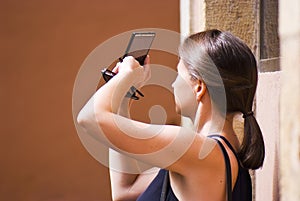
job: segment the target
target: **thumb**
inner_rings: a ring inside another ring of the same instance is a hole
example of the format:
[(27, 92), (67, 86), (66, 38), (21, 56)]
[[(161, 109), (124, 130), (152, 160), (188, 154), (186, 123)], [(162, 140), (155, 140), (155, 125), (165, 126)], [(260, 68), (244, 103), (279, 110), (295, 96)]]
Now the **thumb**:
[(122, 62), (118, 62), (114, 68), (113, 67), (112, 72), (117, 73), (119, 72), (119, 67), (121, 63)]
[(147, 55), (144, 62), (144, 66), (147, 65), (151, 64), (150, 63), (150, 57), (151, 56)]
[(150, 60), (150, 57), (148, 54), (145, 60), (143, 68), (144, 66), (144, 70), (145, 82), (149, 80), (151, 76)]

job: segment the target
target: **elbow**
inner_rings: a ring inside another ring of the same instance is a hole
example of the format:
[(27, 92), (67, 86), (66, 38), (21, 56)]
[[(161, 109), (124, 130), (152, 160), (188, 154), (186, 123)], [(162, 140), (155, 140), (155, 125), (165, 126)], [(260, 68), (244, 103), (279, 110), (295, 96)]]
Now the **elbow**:
[(85, 128), (87, 124), (88, 121), (85, 115), (84, 116), (82, 111), (81, 110), (77, 116), (77, 120), (76, 118), (77, 122), (77, 124), (83, 128)]
[(76, 120), (79, 126), (86, 130), (90, 130), (92, 128), (101, 127), (105, 118), (103, 118), (103, 115), (97, 115), (97, 118), (94, 111), (87, 108), (83, 108), (79, 113)]
[(97, 123), (93, 109), (93, 108), (86, 106), (78, 113), (77, 117), (76, 121), (77, 120), (78, 125), (84, 129), (86, 129), (96, 123)]
[(86, 133), (94, 134), (99, 132), (99, 128), (101, 130), (104, 123), (104, 126), (107, 121), (106, 118), (107, 117), (105, 112), (103, 110), (99, 110), (95, 111), (95, 103), (93, 99), (89, 101), (88, 102), (82, 109), (81, 109), (76, 118), (76, 122), (80, 128), (81, 127)]
[(88, 101), (80, 111), (77, 116), (77, 118), (76, 120), (79, 126), (83, 128), (87, 128), (90, 124), (94, 122), (96, 118), (95, 119), (94, 103), (93, 99), (92, 99)]

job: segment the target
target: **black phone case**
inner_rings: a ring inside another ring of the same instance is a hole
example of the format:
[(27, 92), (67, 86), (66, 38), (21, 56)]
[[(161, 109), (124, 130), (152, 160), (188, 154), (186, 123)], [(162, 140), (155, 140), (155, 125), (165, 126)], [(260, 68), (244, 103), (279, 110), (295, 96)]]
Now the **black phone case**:
[[(127, 56), (132, 56), (141, 64), (139, 65), (144, 65), (144, 63), (145, 59), (148, 54), (153, 41), (155, 37), (155, 33), (153, 32), (134, 32), (132, 34), (129, 42), (124, 55), (119, 59), (122, 60)], [(131, 46), (134, 44), (135, 40), (138, 37), (146, 37), (148, 40), (150, 37), (150, 41), (145, 48), (136, 50), (135, 51), (131, 51)]]

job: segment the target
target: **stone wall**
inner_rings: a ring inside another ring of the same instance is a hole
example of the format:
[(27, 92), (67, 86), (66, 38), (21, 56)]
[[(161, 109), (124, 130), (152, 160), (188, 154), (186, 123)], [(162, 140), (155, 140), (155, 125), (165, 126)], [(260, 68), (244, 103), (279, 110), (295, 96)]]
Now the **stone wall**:
[(223, 30), (229, 31), (231, 32), (245, 41), (251, 49), (255, 52), (257, 51), (257, 34), (258, 34), (257, 30), (258, 26), (257, 27), (258, 21), (258, 11), (257, 7), (259, 6), (256, 0), (206, 0), (206, 27), (207, 29), (216, 28)]
[(278, 0), (261, 0), (260, 3), (259, 10), (260, 18), (259, 16), (260, 26), (260, 59), (267, 59), (279, 57), (280, 51), (279, 45), (278, 26), (278, 14), (279, 16), (278, 9), (279, 5), (278, 4)]

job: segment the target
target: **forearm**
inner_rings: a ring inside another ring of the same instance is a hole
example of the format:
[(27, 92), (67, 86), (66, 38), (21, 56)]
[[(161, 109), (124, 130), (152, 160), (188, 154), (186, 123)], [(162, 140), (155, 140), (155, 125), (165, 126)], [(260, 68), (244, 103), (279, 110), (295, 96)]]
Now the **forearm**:
[(85, 130), (85, 132), (95, 137), (106, 144), (108, 143), (106, 137), (102, 131), (100, 125), (100, 123), (108, 119), (111, 114), (119, 114), (125, 117), (129, 117), (128, 106), (129, 99), (124, 97), (130, 87), (134, 84), (134, 76), (138, 76), (139, 72), (138, 69), (131, 72), (123, 72), (122, 74), (118, 74), (112, 79), (107, 83), (100, 88), (90, 99), (82, 109), (77, 117), (77, 121), (81, 127)]
[[(108, 82), (96, 92), (95, 97), (95, 105), (94, 103), (95, 114), (100, 118), (99, 121), (101, 120), (101, 117), (104, 117), (103, 113), (112, 113), (116, 114), (120, 112), (119, 111), (121, 103), (124, 103), (124, 99), (131, 86), (135, 86), (138, 81), (138, 78), (143, 76), (142, 75), (143, 71), (143, 67), (140, 67), (133, 70), (128, 70), (124, 72), (119, 73)], [(126, 100), (125, 103), (126, 105)]]
[(113, 187), (112, 185), (112, 195), (113, 201), (133, 201), (137, 200), (137, 197), (142, 194), (153, 180), (157, 174), (158, 173), (158, 169), (150, 169), (153, 171), (137, 175), (133, 175), (122, 173), (123, 174), (112, 173), (114, 174), (110, 177), (125, 178), (131, 177), (131, 179), (134, 179), (134, 183), (130, 185), (121, 185), (120, 182), (117, 186)]
[(113, 150), (110, 150), (109, 153), (110, 175), (112, 197), (114, 201), (136, 200), (139, 195), (146, 189), (149, 184), (153, 179), (157, 173), (157, 169), (150, 169), (149, 170), (150, 166), (142, 163), (132, 158), (128, 157)]
[(140, 171), (138, 167), (137, 166), (137, 161), (120, 153), (110, 149), (109, 152), (109, 156), (110, 176), (111, 188), (112, 196), (113, 200), (136, 200), (136, 199), (138, 195), (133, 193), (134, 192), (130, 192), (131, 187), (133, 186), (136, 180), (140, 173)]

